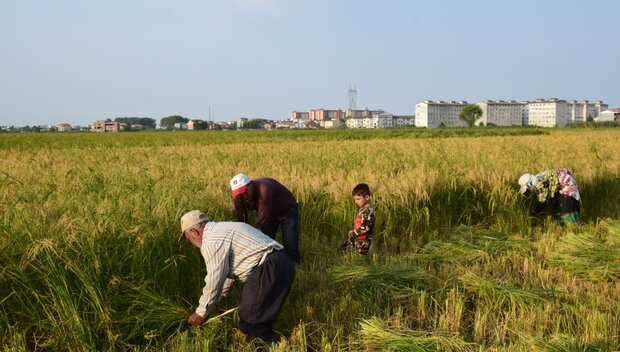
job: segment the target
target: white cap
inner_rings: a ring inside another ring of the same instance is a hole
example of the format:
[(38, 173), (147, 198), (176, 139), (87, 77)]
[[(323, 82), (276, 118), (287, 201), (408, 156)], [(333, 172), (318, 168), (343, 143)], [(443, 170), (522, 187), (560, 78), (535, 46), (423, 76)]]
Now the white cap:
[(209, 221), (209, 219), (206, 214), (205, 214), (199, 210), (193, 210), (188, 212), (182, 216), (181, 221), (181, 230), (182, 228), (181, 239), (183, 236), (185, 231), (195, 225), (204, 222)]
[(236, 174), (230, 181), (230, 185), (232, 190), (233, 196), (234, 197), (239, 194), (244, 193), (246, 189), (246, 186), (250, 183), (250, 179), (244, 174)]

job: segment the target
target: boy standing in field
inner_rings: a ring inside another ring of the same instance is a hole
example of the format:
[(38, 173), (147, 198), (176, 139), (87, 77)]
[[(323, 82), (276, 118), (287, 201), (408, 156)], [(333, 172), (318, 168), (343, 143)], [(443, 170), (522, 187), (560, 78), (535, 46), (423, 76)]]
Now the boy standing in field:
[(353, 201), (360, 207), (355, 217), (353, 229), (348, 232), (348, 239), (340, 247), (341, 250), (345, 250), (349, 247), (354, 246), (360, 255), (366, 255), (370, 249), (374, 231), (375, 217), (374, 209), (370, 201), (371, 197), (370, 187), (365, 183), (361, 183), (354, 187), (352, 191)]

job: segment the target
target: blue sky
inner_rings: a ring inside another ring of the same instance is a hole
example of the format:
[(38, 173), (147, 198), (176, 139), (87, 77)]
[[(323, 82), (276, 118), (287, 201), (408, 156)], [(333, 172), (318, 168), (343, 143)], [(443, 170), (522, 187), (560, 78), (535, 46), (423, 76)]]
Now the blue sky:
[(620, 107), (620, 29), (618, 19), (620, 0), (509, 1), (369, 0), (25, 0), (0, 0), (0, 125), (29, 125), (65, 123), (88, 125), (94, 120), (121, 117), (150, 117), (157, 120), (174, 114), (193, 119), (228, 121), (239, 117), (287, 119), (291, 111), (349, 108), (348, 88), (357, 88), (357, 108), (381, 109), (395, 114), (413, 115), (415, 104), (424, 100), (465, 100), (471, 103), (486, 99), (533, 100), (537, 98), (557, 98), (569, 100), (602, 100), (612, 108)]

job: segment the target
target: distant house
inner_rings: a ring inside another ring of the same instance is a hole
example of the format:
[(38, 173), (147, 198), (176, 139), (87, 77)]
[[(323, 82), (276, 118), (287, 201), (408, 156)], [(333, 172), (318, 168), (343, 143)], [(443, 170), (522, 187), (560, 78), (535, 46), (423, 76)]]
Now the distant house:
[(338, 128), (342, 126), (342, 124), (341, 119), (329, 119), (331, 120), (324, 121), (324, 127), (327, 128)]
[(113, 121), (102, 120), (98, 120), (93, 123), (91, 130), (93, 132), (118, 132), (123, 130), (126, 126), (126, 125), (127, 124)]
[(275, 126), (276, 129), (280, 129), (289, 128), (293, 127), (293, 123), (290, 121), (276, 121)]
[(602, 111), (598, 117), (594, 118), (595, 122), (603, 122), (616, 121), (620, 121), (620, 109), (610, 109), (612, 110), (608, 110)]
[(188, 128), (188, 124), (183, 122), (178, 122), (180, 123), (174, 123), (174, 127), (172, 127), (176, 130), (187, 130)]
[(72, 126), (70, 124), (66, 123), (60, 123), (56, 125), (56, 127), (57, 131), (62, 132), (70, 131), (72, 130)]

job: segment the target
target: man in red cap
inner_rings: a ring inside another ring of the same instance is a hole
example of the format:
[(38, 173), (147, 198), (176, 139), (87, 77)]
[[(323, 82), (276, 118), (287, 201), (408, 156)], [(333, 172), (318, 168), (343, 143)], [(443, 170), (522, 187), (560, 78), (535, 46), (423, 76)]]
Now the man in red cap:
[(279, 227), (282, 231), (282, 242), (286, 252), (295, 263), (300, 263), (301, 257), (299, 249), (300, 216), (298, 204), (292, 192), (275, 179), (264, 177), (251, 180), (245, 174), (237, 174), (230, 181), (231, 188), (238, 220), (249, 224), (248, 209), (257, 210), (258, 216), (256, 227), (274, 240)]

